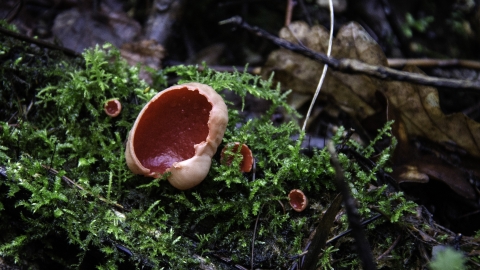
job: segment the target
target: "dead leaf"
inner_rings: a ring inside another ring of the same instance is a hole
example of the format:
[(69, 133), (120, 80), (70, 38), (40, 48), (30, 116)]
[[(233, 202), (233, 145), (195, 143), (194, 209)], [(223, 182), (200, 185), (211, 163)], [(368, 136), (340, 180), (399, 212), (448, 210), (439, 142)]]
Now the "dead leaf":
[[(384, 109), (377, 101), (374, 93), (383, 87), (380, 81), (364, 75), (347, 75), (329, 69), (322, 90), (322, 97), (329, 96), (341, 109), (360, 120), (367, 118)], [(308, 58), (284, 49), (279, 49), (270, 54), (266, 63), (262, 70), (262, 75), (266, 77), (270, 76), (271, 72), (275, 72), (274, 79), (282, 84), (284, 88), (303, 93), (314, 93), (323, 68), (321, 64)], [(350, 23), (340, 29), (333, 43), (332, 56), (338, 58), (355, 58), (376, 65), (387, 65), (387, 60), (378, 44), (356, 23)], [(283, 28), (280, 32), (279, 36), (293, 43), (300, 43), (307, 47), (320, 52), (326, 52), (328, 44), (328, 33), (326, 29), (320, 26), (309, 27), (305, 22), (293, 22), (289, 28)]]
[[(478, 195), (472, 184), (480, 179), (480, 171), (477, 166), (480, 153), (479, 147), (480, 137), (480, 124), (460, 113), (445, 115), (441, 110), (439, 103), (438, 91), (432, 87), (423, 86), (402, 82), (389, 82), (384, 91), (389, 103), (389, 115), (395, 122), (393, 132), (398, 141), (398, 145), (394, 155), (394, 176), (398, 182), (427, 182), (431, 179), (437, 180), (446, 184), (454, 191), (462, 197), (469, 200), (475, 201)], [(404, 71), (413, 72), (421, 72), (417, 67), (407, 67)], [(464, 149), (464, 153), (456, 153), (451, 145)]]
[(162, 45), (153, 40), (140, 40), (142, 41), (127, 43), (123, 44), (120, 50), (122, 57), (124, 57), (130, 65), (135, 65), (139, 63), (155, 69), (160, 69), (161, 65), (161, 61), (165, 55), (165, 50)]
[(406, 163), (395, 167), (394, 174), (394, 178), (400, 183), (405, 182), (426, 183), (431, 179), (440, 181), (446, 184), (456, 193), (468, 200), (475, 200), (477, 196), (475, 191), (466, 179), (466, 175), (463, 171), (448, 164), (443, 163), (441, 160), (431, 157), (422, 156), (417, 159), (413, 157)]
[(140, 40), (142, 41), (127, 43), (123, 44), (120, 50), (121, 55), (130, 65), (134, 66), (138, 64), (142, 66), (139, 74), (140, 78), (144, 80), (151, 85), (152, 81), (150, 74), (146, 72), (144, 66), (151, 68), (155, 70), (161, 69), (162, 60), (165, 56), (165, 50), (163, 46), (159, 44), (154, 40)]
[(191, 59), (187, 60), (188, 63), (197, 64), (202, 64), (204, 61), (207, 66), (219, 65), (218, 64), (220, 59), (226, 48), (226, 45), (222, 43), (215, 43), (201, 50), (194, 55)]
[(429, 179), (428, 175), (419, 171), (417, 166), (413, 165), (404, 165), (398, 168), (397, 169), (397, 178), (400, 183), (405, 179), (409, 179), (409, 182), (426, 183), (430, 180)]
[[(475, 157), (480, 157), (480, 124), (461, 113), (457, 113), (446, 115), (442, 112), (439, 103), (438, 91), (432, 87), (411, 84), (403, 82), (389, 82), (384, 92), (388, 99), (390, 106), (399, 113), (397, 121), (402, 121), (405, 125), (406, 132), (410, 138), (417, 136), (425, 138), (438, 143), (453, 143), (464, 149), (470, 154)], [(415, 67), (407, 67), (404, 71), (422, 73), (419, 69)]]
[[(394, 134), (399, 142), (394, 157), (394, 175), (397, 181), (406, 182), (425, 183), (433, 179), (443, 182), (465, 199), (474, 200), (479, 196), (472, 184), (480, 180), (480, 170), (476, 168), (480, 157), (480, 124), (460, 113), (446, 115), (440, 110), (438, 93), (435, 88), (411, 84), (399, 81), (393, 82), (383, 81), (363, 75), (351, 75), (329, 70), (319, 98), (327, 98), (362, 124), (363, 128), (371, 132), (375, 131), (378, 124), (383, 125), (388, 111), (388, 120), (395, 120)], [(322, 64), (284, 49), (273, 51), (261, 72), (267, 78), (273, 70), (275, 74), (274, 79), (282, 83), (284, 87), (302, 93), (313, 93), (315, 89), (323, 67)], [(340, 29), (333, 43), (332, 56), (336, 58), (345, 58), (358, 59), (372, 65), (387, 66), (387, 60), (379, 45), (372, 39), (362, 27), (355, 23), (350, 23)], [(299, 43), (314, 50), (325, 53), (328, 40), (328, 33), (324, 28), (317, 26), (310, 28), (305, 22), (293, 22), (289, 28), (282, 28), (279, 36), (293, 43)], [(458, 154), (450, 152), (446, 145), (453, 145), (465, 150), (469, 154), (459, 157), (461, 163), (457, 164), (446, 157)], [(414, 141), (420, 139), (434, 143), (439, 150), (435, 153), (426, 152), (424, 148), (415, 146)], [(410, 67), (405, 71), (420, 72), (418, 68)], [(372, 119), (376, 121), (373, 126), (371, 123)]]

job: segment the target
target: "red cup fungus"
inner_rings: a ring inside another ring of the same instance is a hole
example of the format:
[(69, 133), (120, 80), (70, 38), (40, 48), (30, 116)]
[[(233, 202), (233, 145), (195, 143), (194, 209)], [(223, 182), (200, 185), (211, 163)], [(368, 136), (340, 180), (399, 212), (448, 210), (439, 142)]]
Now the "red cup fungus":
[(290, 204), (293, 209), (298, 212), (302, 212), (307, 206), (308, 204), (308, 200), (304, 193), (301, 190), (297, 189), (292, 189), (288, 195)]
[(107, 115), (111, 117), (115, 117), (119, 115), (122, 109), (122, 106), (119, 100), (114, 98), (115, 99), (110, 99), (105, 102), (104, 106), (104, 110)]
[(181, 190), (192, 188), (204, 180), (209, 171), (211, 164), (211, 160), (223, 138), (228, 121), (228, 113), (227, 108), (221, 96), (210, 86), (198, 83), (187, 83), (170, 87), (155, 95), (146, 105), (139, 114), (129, 134), (125, 154), (128, 167), (134, 173), (156, 178), (167, 172), (172, 173), (168, 178), (171, 185)]
[[(241, 146), (240, 153), (243, 157), (243, 158), (240, 164), (240, 170), (243, 172), (250, 172), (252, 168), (253, 162), (253, 157), (252, 152), (246, 144), (242, 144)], [(233, 156), (229, 156), (225, 157), (225, 152), (228, 148), (229, 149), (234, 153), (236, 153), (240, 144), (239, 142), (234, 142), (236, 143), (230, 143), (225, 146), (222, 150), (221, 155), (221, 162), (225, 162), (228, 166), (229, 165), (231, 164), (233, 160)]]

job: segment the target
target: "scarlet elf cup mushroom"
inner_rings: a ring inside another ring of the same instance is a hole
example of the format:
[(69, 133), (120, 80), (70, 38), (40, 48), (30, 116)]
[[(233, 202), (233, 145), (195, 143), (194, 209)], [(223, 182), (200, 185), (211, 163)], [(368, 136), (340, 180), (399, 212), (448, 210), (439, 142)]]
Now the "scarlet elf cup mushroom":
[(125, 154), (128, 167), (134, 173), (156, 178), (167, 172), (171, 173), (168, 179), (172, 186), (182, 190), (192, 188), (204, 180), (211, 166), (211, 160), (223, 138), (228, 121), (228, 113), (226, 105), (222, 98), (214, 89), (207, 85), (198, 83), (187, 83), (170, 87), (155, 95), (140, 112), (129, 134)]
[[(252, 168), (253, 162), (253, 156), (252, 152), (246, 144), (241, 144), (240, 153), (242, 155), (242, 159), (240, 165), (240, 170), (243, 172), (250, 172)], [(235, 143), (230, 143), (225, 146), (221, 153), (221, 161), (226, 163), (227, 165), (231, 164), (233, 160), (233, 156), (226, 156), (225, 152), (226, 152), (227, 149), (231, 149), (234, 153), (238, 151), (238, 147), (240, 146), (240, 142), (233, 142)]]
[(293, 191), (292, 189), (288, 195), (289, 201), (289, 202), (291, 206), (294, 210), (298, 212), (302, 212), (307, 206), (308, 204), (308, 200), (304, 193), (301, 190), (297, 189), (293, 189)]
[(105, 102), (104, 106), (104, 110), (107, 115), (113, 118), (119, 115), (122, 109), (122, 106), (119, 100), (114, 98), (115, 99), (110, 99)]

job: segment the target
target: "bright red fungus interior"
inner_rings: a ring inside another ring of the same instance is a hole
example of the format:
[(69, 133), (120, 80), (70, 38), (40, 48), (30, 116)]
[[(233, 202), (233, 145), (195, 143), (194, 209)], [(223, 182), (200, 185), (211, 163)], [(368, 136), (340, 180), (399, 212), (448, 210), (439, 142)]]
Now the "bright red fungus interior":
[(119, 109), (117, 102), (114, 100), (110, 100), (110, 102), (109, 100), (105, 106), (105, 110), (106, 108), (107, 113), (111, 114), (115, 114)]
[(198, 90), (191, 91), (186, 88), (166, 92), (148, 106), (138, 124), (136, 130), (133, 144), (135, 151), (137, 157), (143, 166), (154, 172), (164, 173), (166, 169), (170, 168), (173, 163), (185, 160), (194, 157), (194, 145), (205, 141), (209, 133), (208, 122), (210, 113), (212, 106), (208, 101), (206, 97), (200, 94)]
[(301, 193), (296, 191), (294, 191), (289, 194), (290, 203), (293, 208), (298, 209), (302, 208), (302, 207), (304, 203), (304, 199)]
[[(250, 172), (253, 164), (253, 159), (251, 151), (246, 144), (242, 144), (240, 151), (240, 152), (243, 157), (243, 158), (240, 163), (240, 167), (241, 171), (246, 172)], [(224, 153), (226, 149), (231, 147), (231, 151), (235, 153), (238, 151), (239, 143), (235, 143), (232, 148), (232, 145), (228, 145), (222, 150), (221, 157), (222, 161), (224, 158)], [(225, 161), (227, 165), (231, 165), (233, 161), (234, 156), (227, 156)]]

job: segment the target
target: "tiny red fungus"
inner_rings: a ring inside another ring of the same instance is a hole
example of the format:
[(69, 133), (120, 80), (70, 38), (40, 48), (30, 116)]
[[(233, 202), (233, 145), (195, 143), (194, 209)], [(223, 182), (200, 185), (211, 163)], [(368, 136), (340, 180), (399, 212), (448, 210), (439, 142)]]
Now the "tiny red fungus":
[[(252, 152), (246, 144), (242, 144), (240, 151), (240, 153), (243, 157), (243, 158), (240, 164), (240, 170), (243, 172), (250, 172), (252, 168), (253, 162), (253, 157)], [(234, 142), (236, 143), (230, 143), (225, 146), (222, 150), (221, 155), (221, 161), (226, 163), (227, 165), (231, 164), (233, 160), (233, 156), (230, 156), (224, 157), (226, 149), (231, 149), (232, 152), (236, 153), (240, 144), (239, 142)]]
[(289, 199), (289, 202), (291, 206), (295, 211), (300, 212), (304, 210), (307, 206), (308, 204), (308, 200), (304, 193), (301, 190), (297, 189), (292, 189), (288, 195)]
[(140, 112), (129, 134), (125, 154), (128, 167), (134, 173), (156, 178), (167, 172), (171, 173), (168, 179), (172, 186), (182, 190), (188, 189), (197, 185), (205, 178), (209, 171), (211, 164), (211, 159), (215, 153), (218, 146), (221, 142), (228, 122), (228, 113), (227, 108), (221, 96), (210, 86), (198, 83), (188, 83), (170, 87), (155, 95)]
[(122, 106), (119, 100), (114, 98), (115, 99), (110, 99), (105, 102), (104, 106), (104, 110), (107, 115), (111, 117), (115, 117), (119, 115), (122, 109)]

